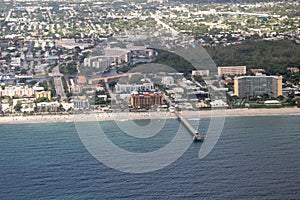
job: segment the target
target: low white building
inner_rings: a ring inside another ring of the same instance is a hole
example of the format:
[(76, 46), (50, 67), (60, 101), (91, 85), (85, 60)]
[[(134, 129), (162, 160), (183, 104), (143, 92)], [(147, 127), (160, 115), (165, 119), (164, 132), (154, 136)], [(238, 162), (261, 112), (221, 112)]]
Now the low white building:
[(172, 90), (167, 90), (165, 91), (169, 94), (183, 94), (184, 93), (184, 89), (180, 87), (176, 87), (174, 88), (170, 89)]
[(88, 100), (84, 99), (75, 99), (71, 100), (72, 102), (73, 104), (74, 102), (74, 109), (77, 110), (81, 110), (89, 108), (90, 104), (89, 104)]
[(8, 103), (3, 103), (0, 105), (1, 111), (5, 113), (10, 111), (10, 107)]
[(34, 112), (35, 104), (32, 102), (22, 102), (22, 105), (21, 112), (28, 112), (26, 113)]
[(71, 103), (63, 103), (65, 102), (61, 103), (61, 104), (66, 111), (71, 110), (69, 109), (74, 109), (74, 103), (73, 102)]
[(174, 78), (171, 76), (166, 76), (162, 78), (162, 84), (166, 86), (169, 86), (174, 84)]
[(264, 104), (269, 105), (281, 105), (281, 103), (277, 100), (268, 100), (264, 102)]
[(130, 93), (134, 91), (137, 91), (142, 90), (142, 91), (146, 90), (150, 90), (154, 89), (154, 85), (151, 81), (151, 83), (146, 82), (148, 83), (136, 84), (123, 84), (117, 83), (115, 86), (115, 92), (118, 93)]
[(213, 100), (210, 104), (212, 108), (221, 108), (228, 107), (228, 104), (222, 100)]
[(46, 112), (53, 111), (57, 111), (58, 106), (59, 108), (59, 104), (56, 100), (56, 102), (41, 102), (36, 104), (39, 111)]
[(208, 77), (209, 75), (209, 70), (193, 70), (192, 72), (192, 76), (204, 76)]
[(101, 98), (105, 101), (107, 101), (107, 95), (99, 95), (96, 97)]

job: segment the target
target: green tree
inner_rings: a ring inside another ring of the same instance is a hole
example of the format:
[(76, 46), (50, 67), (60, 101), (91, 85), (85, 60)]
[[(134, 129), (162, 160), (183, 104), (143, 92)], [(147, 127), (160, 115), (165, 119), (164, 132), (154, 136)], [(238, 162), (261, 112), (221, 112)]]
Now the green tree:
[(44, 82), (40, 82), (39, 85), (40, 87), (44, 87), (44, 90), (47, 91), (48, 89), (48, 85), (47, 81), (42, 81)]
[(276, 75), (280, 74), (283, 75), (287, 73), (287, 67), (292, 67), (290, 66), (299, 67), (300, 65), (300, 46), (296, 44), (292, 41), (285, 40), (281, 41), (255, 41), (251, 40), (243, 43), (242, 44), (236, 45), (209, 47), (205, 48), (216, 64), (218, 66), (229, 66), (246, 65), (248, 69), (261, 68), (265, 70), (267, 74), (272, 75)]
[(49, 102), (49, 99), (46, 97), (42, 97), (37, 99), (33, 102), (36, 103), (45, 102)]
[(54, 82), (54, 78), (52, 77), (49, 82), (49, 88), (51, 91), (51, 96), (54, 97), (56, 96), (56, 91)]
[(8, 102), (10, 107), (14, 106), (13, 105), (13, 99), (11, 98), (9, 98)]
[(66, 65), (68, 66), (60, 66), (60, 73), (68, 75), (77, 75), (78, 71), (77, 69), (77, 65), (74, 63), (70, 64)]
[(58, 112), (64, 112), (65, 110), (62, 104), (61, 103), (57, 109)]
[(38, 82), (34, 80), (30, 81), (29, 84), (31, 86), (33, 86)]
[(22, 102), (21, 101), (17, 101), (17, 103), (14, 107), (15, 111), (20, 112), (22, 108)]
[(21, 69), (21, 74), (27, 74), (27, 70), (25, 69)]

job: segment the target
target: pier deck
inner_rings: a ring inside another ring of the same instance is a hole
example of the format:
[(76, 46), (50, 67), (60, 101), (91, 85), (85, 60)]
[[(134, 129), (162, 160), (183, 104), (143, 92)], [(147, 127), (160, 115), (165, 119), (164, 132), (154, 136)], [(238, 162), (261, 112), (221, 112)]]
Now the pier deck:
[(175, 114), (178, 118), (185, 126), (194, 137), (195, 138), (200, 139), (200, 140), (205, 138), (201, 135), (199, 134), (195, 134), (197, 133), (195, 128), (186, 120), (188, 119), (186, 119), (177, 111), (174, 112)]

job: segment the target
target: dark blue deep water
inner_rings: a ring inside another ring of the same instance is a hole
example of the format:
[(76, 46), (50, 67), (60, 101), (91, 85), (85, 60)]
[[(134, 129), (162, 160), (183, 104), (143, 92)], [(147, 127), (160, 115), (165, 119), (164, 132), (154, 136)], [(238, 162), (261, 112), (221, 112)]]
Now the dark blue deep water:
[[(191, 145), (182, 157), (168, 167), (157, 171), (141, 174), (131, 174), (117, 171), (102, 164), (89, 154), (81, 142), (75, 128), (74, 123), (55, 123), (8, 125), (0, 125), (0, 200), (13, 199), (300, 199), (300, 116), (272, 116), (270, 117), (227, 117), (224, 129), (220, 139), (215, 147), (208, 156), (199, 161), (198, 155), (201, 144), (197, 143)], [(152, 138), (147, 142), (140, 139), (135, 141), (121, 133), (113, 122), (102, 122), (102, 126), (111, 140), (123, 148), (134, 151), (152, 151), (163, 146), (171, 140), (180, 122), (170, 119), (162, 133)], [(208, 123), (208, 119), (202, 121), (201, 129), (205, 129)]]

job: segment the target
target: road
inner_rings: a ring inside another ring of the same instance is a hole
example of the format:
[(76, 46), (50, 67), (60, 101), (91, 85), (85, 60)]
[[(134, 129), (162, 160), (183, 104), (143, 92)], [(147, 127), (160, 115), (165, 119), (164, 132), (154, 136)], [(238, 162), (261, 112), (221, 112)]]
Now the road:
[(10, 9), (7, 16), (6, 17), (5, 21), (10, 21), (10, 19), (13, 9)]
[(227, 11), (227, 12), (211, 11), (197, 11), (199, 12), (194, 12), (191, 14), (196, 15), (213, 15), (211, 14), (220, 15), (225, 15), (223, 14), (230, 15), (241, 15), (252, 16), (265, 17), (269, 17), (269, 14), (263, 13), (255, 13), (239, 12), (233, 12)]
[(177, 31), (173, 28), (167, 24), (165, 22), (161, 21), (161, 17), (159, 15), (155, 14), (154, 14), (150, 12), (151, 17), (154, 18), (154, 19), (157, 23), (158, 24), (162, 26), (166, 29), (170, 31), (171, 31), (172, 36), (174, 36), (178, 35), (178, 31)]
[(57, 97), (59, 95), (63, 101), (64, 98), (65, 100), (66, 98), (66, 94), (65, 94), (61, 78), (62, 77), (64, 76), (59, 72), (59, 66), (57, 66), (53, 68), (52, 72), (54, 80), (54, 81), (56, 92)]

